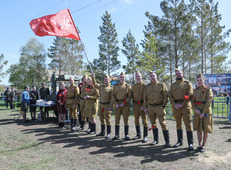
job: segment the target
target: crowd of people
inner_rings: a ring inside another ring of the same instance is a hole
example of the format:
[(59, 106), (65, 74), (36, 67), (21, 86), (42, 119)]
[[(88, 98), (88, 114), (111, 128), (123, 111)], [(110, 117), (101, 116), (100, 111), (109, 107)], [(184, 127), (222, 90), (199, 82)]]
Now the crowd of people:
[[(172, 106), (173, 116), (176, 122), (177, 138), (177, 143), (172, 147), (178, 147), (183, 145), (183, 130), (182, 121), (185, 125), (189, 152), (194, 150), (193, 143), (193, 130), (197, 131), (198, 143), (197, 151), (204, 152), (208, 134), (213, 132), (213, 121), (211, 105), (213, 98), (212, 90), (204, 84), (205, 80), (203, 74), (200, 73), (196, 78), (197, 85), (194, 90), (191, 82), (185, 80), (182, 70), (176, 69), (175, 71), (176, 81), (171, 86), (169, 91), (166, 85), (157, 79), (157, 75), (153, 72), (149, 72), (150, 83), (146, 85), (142, 80), (142, 76), (140, 72), (135, 73), (136, 84), (131, 86), (125, 82), (126, 78), (124, 72), (121, 72), (118, 83), (112, 86), (109, 74), (104, 76), (104, 84), (99, 85), (96, 81), (94, 72), (90, 77), (84, 75), (80, 84), (76, 86), (72, 77), (69, 80), (70, 85), (67, 89), (64, 82), (60, 82), (60, 88), (56, 95), (56, 99), (58, 114), (59, 128), (63, 130), (66, 117), (68, 110), (70, 117), (71, 131), (83, 131), (87, 120), (90, 124), (86, 134), (95, 134), (98, 136), (103, 136), (107, 139), (111, 138), (111, 115), (114, 107), (115, 123), (115, 134), (112, 140), (118, 140), (120, 137), (120, 123), (121, 115), (123, 115), (125, 140), (130, 140), (129, 133), (129, 114), (132, 101), (136, 134), (132, 139), (135, 140), (142, 138), (141, 131), (140, 118), (142, 119), (143, 129), (143, 143), (148, 142), (148, 130), (152, 130), (153, 138), (152, 146), (159, 143), (159, 130), (157, 120), (158, 118), (163, 134), (166, 147), (171, 147), (169, 131), (166, 122), (165, 117), (166, 113), (165, 108), (169, 99)], [(36, 118), (36, 100), (45, 98), (50, 92), (43, 82), (38, 94), (34, 85), (28, 94), (29, 87), (25, 86), (23, 94), (22, 92), (21, 110), (23, 117), (23, 121), (27, 123), (26, 114), (30, 105), (31, 119), (33, 120)], [(7, 89), (4, 94), (7, 108), (10, 103), (11, 110), (13, 107), (13, 103), (15, 96), (14, 90)], [(98, 112), (101, 126), (101, 132), (96, 134), (96, 122), (95, 117)], [(191, 122), (192, 114), (192, 109), (194, 110), (193, 123)], [(44, 107), (40, 107), (41, 112)], [(80, 126), (77, 130), (78, 122)], [(150, 122), (147, 121), (149, 117)]]
[[(198, 146), (196, 150), (200, 152), (204, 152), (206, 143), (208, 137), (208, 133), (212, 133), (213, 129), (213, 122), (211, 104), (213, 97), (212, 90), (204, 84), (205, 80), (203, 74), (199, 74), (196, 79), (197, 85), (195, 89), (193, 89), (191, 82), (184, 79), (183, 72), (178, 69), (175, 70), (176, 80), (171, 86), (169, 91), (166, 85), (158, 80), (157, 75), (151, 71), (149, 75), (150, 81), (146, 86), (142, 80), (142, 76), (140, 72), (136, 72), (135, 76), (136, 80), (136, 84), (132, 87), (124, 81), (126, 77), (123, 71), (121, 72), (118, 83), (111, 87), (110, 78), (107, 74), (104, 77), (104, 84), (100, 85), (96, 81), (94, 72), (90, 77), (83, 75), (82, 82), (78, 88), (74, 83), (73, 77), (69, 79), (70, 85), (66, 90), (64, 82), (60, 82), (60, 89), (57, 94), (56, 98), (59, 115), (59, 128), (63, 129), (68, 107), (71, 121), (71, 131), (80, 131), (84, 130), (84, 126), (87, 118), (89, 122), (88, 134), (95, 134), (98, 136), (104, 136), (108, 140), (111, 136), (111, 114), (114, 107), (115, 123), (115, 134), (112, 140), (116, 140), (120, 138), (120, 119), (123, 115), (125, 140), (130, 140), (129, 133), (129, 124), (130, 102), (132, 100), (136, 131), (136, 136), (131, 139), (135, 140), (141, 138), (141, 133), (140, 118), (141, 116), (143, 127), (143, 143), (147, 143), (148, 130), (152, 130), (153, 136), (152, 146), (159, 143), (159, 133), (157, 121), (158, 118), (163, 134), (166, 147), (171, 147), (169, 133), (165, 118), (166, 113), (165, 108), (169, 99), (172, 106), (173, 116), (176, 120), (177, 138), (177, 143), (172, 147), (178, 147), (183, 145), (183, 134), (182, 119), (185, 125), (189, 151), (194, 150), (193, 143), (193, 130), (197, 131), (198, 141)], [(96, 134), (96, 125), (95, 117), (98, 112), (101, 125), (101, 129), (100, 133)], [(193, 124), (191, 123), (192, 109), (194, 109)], [(78, 130), (76, 126), (78, 117), (79, 118), (80, 126)], [(148, 117), (149, 117), (151, 128), (148, 128)], [(79, 106), (79, 117), (77, 110)]]

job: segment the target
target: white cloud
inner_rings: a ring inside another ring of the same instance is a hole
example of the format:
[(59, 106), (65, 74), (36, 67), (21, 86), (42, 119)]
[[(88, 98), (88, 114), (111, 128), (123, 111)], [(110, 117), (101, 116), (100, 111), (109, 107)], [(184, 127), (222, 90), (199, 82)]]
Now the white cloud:
[(117, 10), (118, 9), (114, 7), (110, 9), (109, 13), (111, 14)]
[(124, 2), (128, 4), (131, 4), (135, 2), (132, 0), (121, 0)]

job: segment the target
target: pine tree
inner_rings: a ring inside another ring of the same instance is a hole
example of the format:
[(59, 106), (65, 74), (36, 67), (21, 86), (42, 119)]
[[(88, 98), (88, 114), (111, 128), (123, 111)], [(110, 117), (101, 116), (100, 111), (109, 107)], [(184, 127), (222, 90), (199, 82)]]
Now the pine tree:
[(99, 59), (95, 62), (97, 63), (96, 65), (99, 71), (100, 70), (101, 70), (101, 74), (107, 73), (110, 76), (112, 72), (116, 71), (117, 70), (121, 67), (121, 62), (117, 59), (119, 55), (118, 53), (119, 49), (118, 45), (119, 41), (117, 39), (117, 33), (115, 28), (115, 24), (113, 24), (111, 18), (111, 14), (110, 14), (106, 11), (103, 15), (103, 17), (101, 17), (103, 21), (103, 25), (101, 26), (100, 27), (100, 31), (101, 35), (98, 38), (100, 42), (99, 47)]
[(125, 69), (127, 75), (128, 74), (133, 74), (133, 84), (135, 83), (134, 76), (134, 74), (140, 64), (139, 59), (140, 54), (139, 49), (139, 45), (137, 44), (135, 39), (131, 32), (131, 30), (129, 30), (129, 31), (126, 36), (126, 37), (123, 38), (122, 42), (124, 49), (121, 49), (123, 54), (127, 57), (127, 65), (123, 65), (123, 69)]

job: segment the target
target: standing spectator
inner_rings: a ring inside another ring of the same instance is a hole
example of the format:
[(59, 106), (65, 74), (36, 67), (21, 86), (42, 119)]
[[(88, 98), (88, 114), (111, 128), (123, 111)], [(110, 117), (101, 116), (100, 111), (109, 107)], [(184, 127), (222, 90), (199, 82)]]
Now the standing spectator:
[[(59, 127), (60, 129), (64, 128), (64, 124), (66, 116), (67, 111), (66, 108), (65, 104), (66, 102), (67, 88), (66, 90), (64, 82), (60, 82), (60, 89), (57, 94), (56, 99), (57, 104), (57, 108), (59, 115)], [(61, 123), (61, 118), (64, 121), (62, 122)]]
[(30, 100), (29, 94), (28, 93), (29, 87), (27, 86), (24, 87), (24, 92), (22, 94), (21, 109), (23, 117), (23, 120), (25, 124), (27, 122), (26, 117), (26, 113), (28, 109), (28, 104)]
[(9, 94), (10, 108), (13, 109), (14, 109), (15, 106), (14, 106), (13, 102), (15, 102), (15, 93), (13, 88), (12, 87), (10, 94)]
[[(46, 88), (44, 83), (41, 83), (41, 87), (42, 86), (39, 91), (39, 93), (40, 99), (41, 99), (45, 100), (47, 95), (51, 95), (50, 94), (49, 88)], [(40, 110), (42, 114), (43, 107), (40, 107)], [(47, 108), (45, 108), (45, 112), (48, 112)]]
[(6, 91), (4, 93), (5, 100), (6, 106), (7, 109), (8, 107), (8, 103), (10, 102), (9, 98), (10, 90), (9, 92), (9, 87), (7, 87)]
[(36, 87), (34, 86), (32, 86), (32, 89), (29, 94), (31, 98), (30, 103), (30, 107), (31, 119), (34, 120), (35, 120), (36, 116), (36, 108), (38, 107), (35, 106), (31, 106), (34, 104), (36, 104), (36, 99), (37, 101), (39, 97), (38, 96), (38, 92), (36, 91)]

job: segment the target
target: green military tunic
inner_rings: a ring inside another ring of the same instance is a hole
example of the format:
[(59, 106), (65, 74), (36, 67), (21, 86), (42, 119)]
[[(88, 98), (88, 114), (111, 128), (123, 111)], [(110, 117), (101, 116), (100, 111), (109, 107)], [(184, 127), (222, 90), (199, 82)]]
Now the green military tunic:
[(123, 115), (124, 123), (125, 126), (129, 126), (129, 121), (128, 121), (130, 109), (130, 107), (129, 103), (132, 97), (132, 91), (131, 86), (125, 83), (117, 83), (113, 88), (112, 95), (112, 99), (110, 105), (111, 109), (114, 103), (115, 104), (119, 104), (123, 103), (125, 104), (124, 107), (121, 107), (115, 108), (115, 113), (114, 111), (115, 117), (115, 125), (118, 126), (120, 125), (120, 119), (121, 115)]
[(86, 97), (88, 94), (89, 98), (87, 99), (85, 99), (85, 104), (84, 108), (83, 115), (85, 118), (92, 118), (96, 116), (98, 109), (98, 102), (99, 94), (99, 90), (96, 88), (95, 87), (91, 88), (88, 85), (86, 89), (85, 87), (85, 91), (84, 93)]
[(148, 127), (148, 125), (147, 116), (145, 112), (140, 110), (141, 106), (143, 106), (143, 98), (145, 87), (144, 83), (143, 82), (137, 83), (133, 86), (132, 91), (133, 110), (135, 119), (135, 126), (140, 126), (139, 120), (141, 116), (144, 127)]
[[(180, 79), (182, 80), (177, 80), (176, 82), (171, 85), (171, 89), (169, 92), (169, 98), (172, 105), (173, 113), (173, 115), (176, 121), (176, 124), (177, 130), (182, 130), (182, 116), (186, 127), (187, 132), (188, 131), (192, 131), (191, 119), (192, 109), (190, 101), (191, 100), (193, 95), (193, 91), (192, 84), (188, 81), (184, 80), (184, 78)], [(176, 110), (174, 106), (178, 103), (182, 105), (182, 108)]]
[[(194, 94), (192, 100), (192, 105), (194, 110), (193, 125), (193, 129), (195, 130), (199, 130), (199, 131), (203, 130), (203, 131), (208, 133), (212, 133), (213, 129), (213, 119), (212, 114), (211, 103), (213, 99), (213, 93), (211, 89), (210, 88), (203, 85), (204, 86), (198, 87), (194, 90)], [(207, 115), (207, 117), (200, 118), (200, 115), (195, 112), (197, 109), (201, 111), (200, 112)]]
[(105, 125), (105, 120), (107, 125), (111, 125), (111, 111), (108, 111), (108, 107), (110, 106), (111, 98), (113, 87), (110, 85), (100, 85), (97, 83), (96, 82), (94, 76), (92, 79), (93, 84), (99, 91), (100, 100), (99, 109), (99, 114), (101, 125)]
[(150, 120), (152, 124), (153, 127), (154, 125), (156, 129), (157, 127), (157, 123), (156, 118), (160, 119), (159, 120), (159, 122), (163, 130), (168, 130), (167, 126), (166, 125), (165, 114), (166, 116), (165, 107), (168, 102), (168, 91), (166, 86), (164, 83), (157, 81), (158, 82), (148, 84), (145, 89), (144, 92), (144, 109), (147, 109), (148, 107), (148, 112)]
[(77, 117), (77, 107), (79, 100), (79, 90), (77, 86), (75, 85), (71, 85), (69, 88), (68, 86), (66, 98), (66, 103), (68, 106), (68, 108), (71, 120), (72, 119), (77, 119), (78, 115)]

